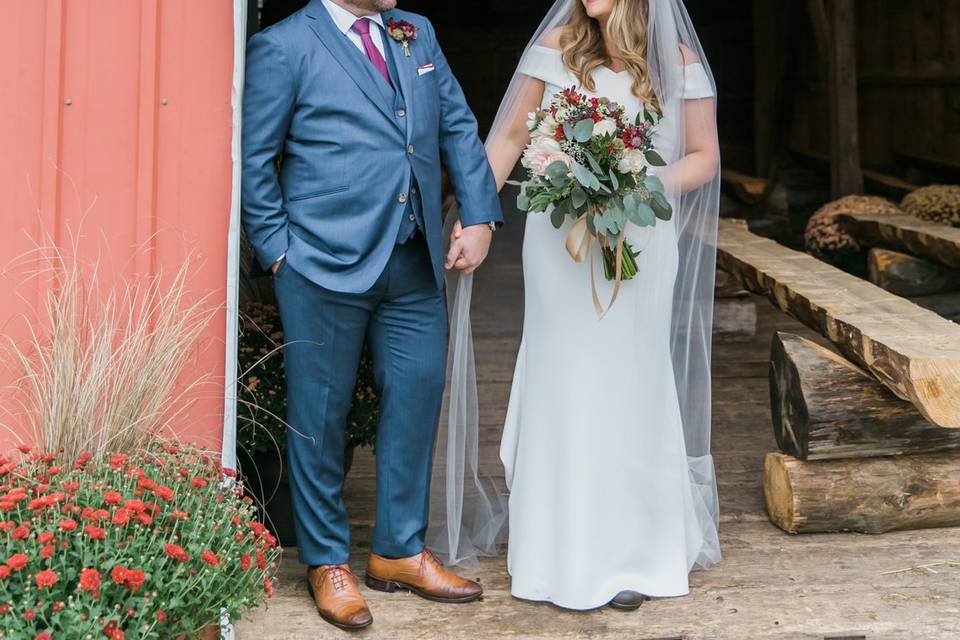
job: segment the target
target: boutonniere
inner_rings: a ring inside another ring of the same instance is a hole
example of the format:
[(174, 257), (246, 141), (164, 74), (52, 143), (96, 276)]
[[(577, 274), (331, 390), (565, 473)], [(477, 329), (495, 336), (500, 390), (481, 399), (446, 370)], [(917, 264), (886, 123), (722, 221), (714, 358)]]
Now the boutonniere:
[(402, 45), (405, 56), (410, 58), (410, 42), (417, 39), (417, 27), (406, 21), (399, 21), (389, 18), (387, 24), (387, 32), (389, 36)]

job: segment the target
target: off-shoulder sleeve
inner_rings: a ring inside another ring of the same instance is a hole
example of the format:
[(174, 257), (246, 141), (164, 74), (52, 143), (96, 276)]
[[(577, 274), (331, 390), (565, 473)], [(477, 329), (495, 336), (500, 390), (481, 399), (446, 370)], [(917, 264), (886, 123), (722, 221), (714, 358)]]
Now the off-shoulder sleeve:
[(520, 73), (543, 81), (561, 87), (571, 84), (570, 75), (563, 64), (561, 55), (558, 50), (538, 45), (533, 45), (524, 56), (518, 69)]
[(700, 99), (714, 97), (715, 94), (709, 78), (702, 64), (698, 62), (683, 66), (684, 78), (684, 84), (683, 95), (684, 99)]

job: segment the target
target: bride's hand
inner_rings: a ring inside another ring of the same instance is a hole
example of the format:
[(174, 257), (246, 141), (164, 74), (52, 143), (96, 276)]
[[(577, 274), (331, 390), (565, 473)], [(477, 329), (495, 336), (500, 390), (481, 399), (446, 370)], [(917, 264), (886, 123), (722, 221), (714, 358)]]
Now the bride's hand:
[(492, 238), (492, 230), (485, 224), (472, 225), (464, 228), (458, 219), (454, 225), (451, 235), (450, 249), (444, 267), (448, 269), (456, 268), (468, 276), (481, 265), (488, 253)]

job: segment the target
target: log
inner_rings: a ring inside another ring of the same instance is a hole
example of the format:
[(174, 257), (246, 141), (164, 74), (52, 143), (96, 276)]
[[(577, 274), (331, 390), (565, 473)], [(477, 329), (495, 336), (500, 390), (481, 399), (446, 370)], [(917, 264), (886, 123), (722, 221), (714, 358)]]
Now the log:
[(746, 204), (757, 204), (766, 198), (773, 191), (773, 185), (769, 180), (744, 174), (733, 170), (723, 169), (721, 173), (721, 183), (726, 187), (742, 202)]
[(933, 222), (922, 220), (906, 214), (900, 215), (872, 215), (847, 213), (838, 215), (838, 222), (852, 235), (864, 245), (893, 249), (935, 262), (951, 268), (960, 269), (960, 228), (951, 227)]
[(900, 296), (909, 297), (930, 295), (960, 289), (960, 272), (926, 260), (891, 250), (875, 248), (868, 253), (868, 276), (871, 282), (890, 292)]
[(960, 430), (944, 429), (932, 424), (921, 416), (913, 405), (900, 399), (869, 375), (839, 355), (811, 341), (792, 334), (777, 332), (772, 341), (769, 373), (771, 409), (776, 440), (781, 451), (800, 459), (818, 460), (895, 455), (910, 453), (960, 450)]
[(770, 453), (764, 460), (764, 486), (768, 515), (773, 524), (790, 533), (854, 531), (865, 533), (882, 533), (887, 531), (960, 526), (960, 453), (910, 455), (850, 460), (803, 461), (781, 453)]
[(897, 297), (868, 282), (839, 270), (804, 253), (798, 252), (751, 233), (744, 222), (726, 219), (720, 221), (717, 259), (719, 267), (738, 278), (745, 289), (767, 297), (776, 306), (820, 333), (829, 340), (848, 358), (871, 373), (900, 398), (911, 401), (925, 418), (941, 427), (960, 428), (960, 326), (903, 298)]
[(715, 343), (726, 343), (749, 342), (755, 338), (757, 326), (757, 314), (756, 303), (751, 295), (747, 292), (741, 291), (737, 296), (719, 298), (715, 301), (714, 306), (713, 339)]
[(736, 297), (744, 291), (738, 280), (729, 274), (719, 269), (716, 271), (715, 286), (715, 298), (721, 298)]

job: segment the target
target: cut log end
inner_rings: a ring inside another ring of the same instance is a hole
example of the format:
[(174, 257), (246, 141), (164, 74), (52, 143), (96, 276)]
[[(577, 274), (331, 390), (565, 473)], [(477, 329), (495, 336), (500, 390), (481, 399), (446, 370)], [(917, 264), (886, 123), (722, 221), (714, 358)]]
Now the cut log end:
[(766, 504), (769, 517), (772, 523), (788, 533), (797, 533), (793, 487), (787, 467), (788, 456), (780, 453), (768, 453), (765, 459), (764, 466), (764, 487)]

